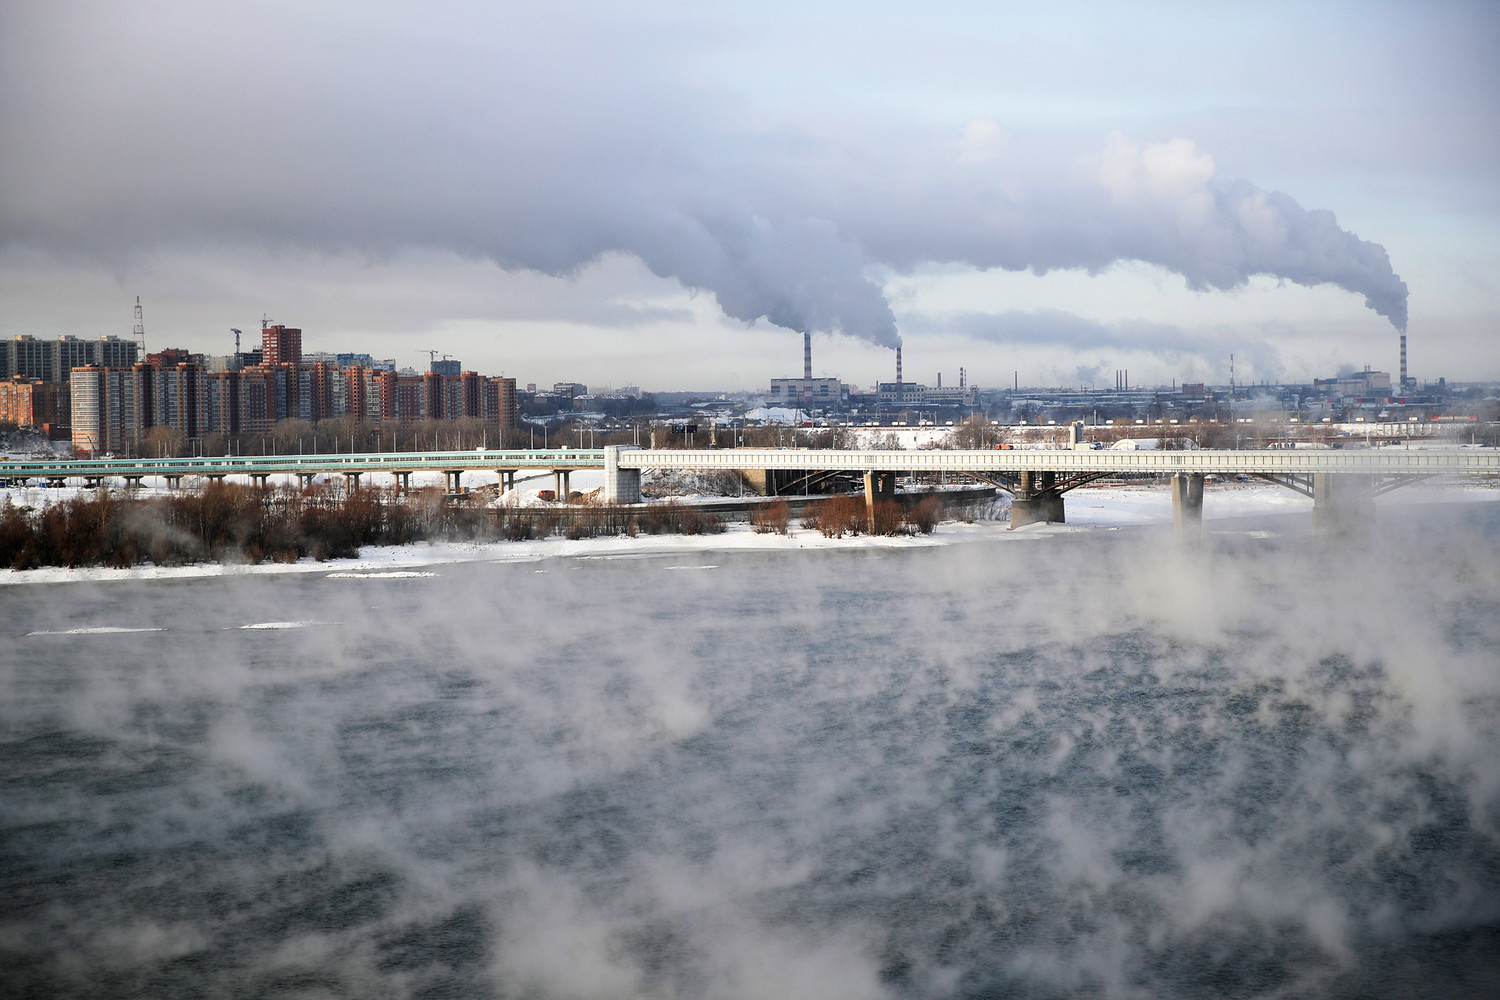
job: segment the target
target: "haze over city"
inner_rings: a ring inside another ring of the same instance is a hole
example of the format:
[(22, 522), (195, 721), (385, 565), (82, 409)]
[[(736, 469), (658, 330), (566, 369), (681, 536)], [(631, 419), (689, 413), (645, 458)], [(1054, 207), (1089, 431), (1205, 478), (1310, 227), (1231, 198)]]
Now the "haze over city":
[(1396, 368), (1397, 329), (1409, 332), (1413, 377), (1500, 379), (1500, 150), (1493, 52), (1500, 48), (1500, 16), (1490, 4), (1263, 6), (1231, 13), (1173, 6), (1062, 5), (1033, 11), (957, 4), (928, 8), (807, 4), (714, 9), (664, 4), (561, 4), (543, 10), (249, 5), (225, 11), (156, 3), (10, 6), (0, 17), (0, 262), (0, 336), (128, 335), (139, 294), (150, 346), (230, 351), (230, 330), (269, 318), (305, 329), (309, 350), (362, 350), (417, 366), (428, 349), (528, 381), (752, 390), (800, 371), (801, 330), (812, 330), (816, 372), (863, 384), (890, 377), (898, 341), (912, 378), (967, 370), (972, 384), (1104, 385), (1127, 367), (1135, 382), (1225, 381), (1231, 352), (1241, 381), (1304, 380), (1355, 367)]

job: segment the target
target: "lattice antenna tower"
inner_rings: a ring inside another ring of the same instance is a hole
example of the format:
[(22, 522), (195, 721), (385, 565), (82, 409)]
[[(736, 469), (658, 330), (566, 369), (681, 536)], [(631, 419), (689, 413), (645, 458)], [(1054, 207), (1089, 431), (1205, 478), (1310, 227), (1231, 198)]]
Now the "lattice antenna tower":
[(133, 339), (138, 343), (141, 357), (144, 358), (146, 351), (146, 346), (143, 322), (143, 311), (139, 295), (137, 298), (134, 309)]

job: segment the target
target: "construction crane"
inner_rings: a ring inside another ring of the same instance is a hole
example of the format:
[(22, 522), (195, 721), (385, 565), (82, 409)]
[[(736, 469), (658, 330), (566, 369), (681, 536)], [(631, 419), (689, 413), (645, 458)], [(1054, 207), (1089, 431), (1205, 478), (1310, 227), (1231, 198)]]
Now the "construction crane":
[(435, 371), (435, 363), (439, 354), (441, 354), (443, 360), (446, 361), (452, 358), (451, 354), (429, 349), (417, 349), (416, 353), (427, 353), (429, 356), (429, 372)]
[(236, 328), (231, 328), (231, 332), (235, 335), (235, 354), (238, 355), (241, 353), (241, 331)]

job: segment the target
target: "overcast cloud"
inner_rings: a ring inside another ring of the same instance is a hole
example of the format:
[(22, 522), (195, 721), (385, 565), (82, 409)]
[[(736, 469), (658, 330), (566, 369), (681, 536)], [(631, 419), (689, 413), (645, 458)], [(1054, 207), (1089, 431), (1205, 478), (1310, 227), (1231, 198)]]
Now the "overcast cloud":
[[(1176, 75), (1149, 64), (1114, 92), (1099, 70), (1038, 80), (1063, 107), (1052, 119), (1008, 89), (984, 107), (969, 92), (994, 71), (973, 64), (975, 40), (954, 44), (949, 68), (931, 50), (958, 37), (968, 14), (979, 37), (993, 31), (997, 59), (1016, 45), (986, 13), (948, 8), (920, 26), (909, 53), (890, 50), (905, 15), (878, 10), (845, 38), (824, 8), (752, 18), (651, 5), (625, 14), (585, 3), (532, 11), (477, 6), (333, 8), (252, 4), (229, 11), (157, 2), (142, 7), (66, 4), (7, 11), (0, 51), (0, 288), (14, 305), (6, 333), (106, 332), (49, 328), (47, 303), (70, 285), (99, 297), (111, 275), (121, 303), (99, 303), (121, 317), (140, 290), (166, 320), (160, 334), (209, 350), (195, 324), (246, 325), (246, 302), (307, 329), (312, 348), (358, 348), (320, 341), (317, 318), (338, 330), (380, 327), (337, 281), (349, 257), (403, 290), (401, 335), (466, 324), (461, 349), (479, 358), (542, 356), (518, 344), (539, 322), (570, 326), (553, 350), (581, 354), (610, 337), (646, 351), (683, 336), (713, 352), (747, 323), (842, 335), (854, 345), (894, 346), (902, 340), (889, 281), (937, 267), (1043, 275), (1077, 270), (1100, 278), (1082, 325), (1173, 325), (1108, 296), (1120, 262), (1141, 262), (1172, 276), (1168, 298), (1224, 293), (1222, 322), (1235, 322), (1236, 295), (1256, 276), (1335, 293), (1375, 313), (1362, 321), (1341, 305), (1338, 336), (1390, 337), (1409, 322), (1399, 217), (1387, 236), (1366, 200), (1394, 171), (1422, 171), (1395, 158), (1364, 175), (1339, 163), (1328, 171), (1360, 185), (1358, 232), (1326, 205), (1272, 187), (1281, 175), (1314, 174), (1309, 190), (1327, 190), (1320, 165), (1285, 156), (1268, 182), (1233, 175), (1192, 134), (1140, 113), (1165, 100), (1190, 103), (1202, 53), (1188, 46)], [(579, 277), (622, 254), (648, 269), (629, 293), (550, 311), (515, 305), (507, 273), (552, 276), (582, 297), (592, 293)], [(1466, 96), (1442, 127), (1472, 166), (1455, 184), (1495, 219), (1494, 188), (1477, 179), (1493, 141), (1464, 137), (1461, 118), (1493, 108), (1493, 95)], [(1446, 54), (1424, 35), (1412, 47), (1429, 76), (1443, 55), (1460, 67), (1426, 86), (1439, 93), (1465, 65), (1462, 29), (1494, 32), (1495, 17), (1456, 5), (1430, 29), (1458, 46)], [(200, 300), (173, 329), (176, 301), (189, 296), (183, 261), (207, 258), (237, 272), (218, 312)], [(412, 260), (492, 266), (466, 271), (481, 295), (425, 294)], [(1289, 100), (1271, 68), (1209, 74), (1210, 90), (1238, 80), (1240, 101)], [(1017, 25), (1037, 39), (1098, 45), (1103, 25), (1068, 33), (1034, 21)], [(1350, 131), (1372, 133), (1410, 118), (1420, 95), (1407, 94), (1385, 123), (1350, 114)], [(1261, 121), (1262, 107), (1221, 108), (1202, 132), (1220, 137), (1238, 115)], [(884, 92), (849, 61), (861, 51), (892, 66)], [(1217, 357), (1235, 337), (1193, 341), (1190, 331), (1170, 351)], [(653, 373), (658, 385), (711, 376), (713, 366)], [(798, 57), (821, 38), (832, 47), (821, 67), (807, 68)], [(278, 267), (299, 271), (304, 285), (273, 297)], [(1054, 305), (1038, 300), (1031, 329), (1058, 328)], [(717, 384), (760, 383), (768, 372), (734, 370)], [(974, 311), (933, 296), (919, 312)], [(1493, 303), (1468, 311), (1469, 330), (1492, 319)], [(1291, 314), (1278, 321), (1329, 327), (1327, 316)], [(708, 292), (721, 320), (683, 297)], [(1367, 57), (1349, 60), (1352, 83), (1371, 70)], [(1203, 48), (1228, 46), (1203, 24)], [(1151, 50), (1137, 26), (1122, 41)], [(1483, 229), (1477, 243), (1494, 252), (1493, 229)], [(982, 335), (1025, 326), (1012, 318)], [(1251, 37), (1239, 58), (1267, 43)], [(785, 88), (807, 86), (800, 103)]]

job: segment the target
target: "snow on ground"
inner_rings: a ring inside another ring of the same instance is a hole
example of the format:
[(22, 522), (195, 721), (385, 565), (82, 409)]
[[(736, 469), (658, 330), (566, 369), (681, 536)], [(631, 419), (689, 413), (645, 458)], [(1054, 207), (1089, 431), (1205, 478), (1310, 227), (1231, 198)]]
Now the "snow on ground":
[[(544, 562), (558, 558), (636, 558), (670, 554), (801, 549), (900, 549), (953, 544), (1038, 541), (1060, 534), (1166, 525), (1172, 522), (1170, 491), (1164, 484), (1084, 487), (1066, 494), (1067, 524), (1031, 525), (1011, 532), (1004, 521), (944, 522), (929, 536), (824, 538), (819, 532), (794, 525), (788, 535), (758, 534), (747, 524), (729, 524), (725, 533), (699, 536), (667, 535), (612, 536), (572, 541), (558, 537), (537, 540), (478, 542), (424, 542), (401, 546), (367, 546), (358, 558), (318, 562), (305, 559), (293, 564), (201, 564), (178, 567), (139, 566), (127, 569), (85, 568), (45, 568), (26, 571), (0, 570), (0, 586), (10, 584), (169, 579), (312, 572), (340, 580), (418, 578), (431, 574), (422, 568), (467, 561), (538, 563), (537, 572), (548, 572)], [(1307, 530), (1312, 500), (1271, 483), (1210, 483), (1205, 490), (1204, 515), (1206, 531), (1234, 531), (1232, 518), (1303, 514), (1287, 522), (1290, 531)], [(1435, 503), (1500, 502), (1500, 484), (1468, 481), (1409, 487), (1376, 499), (1381, 509)]]

